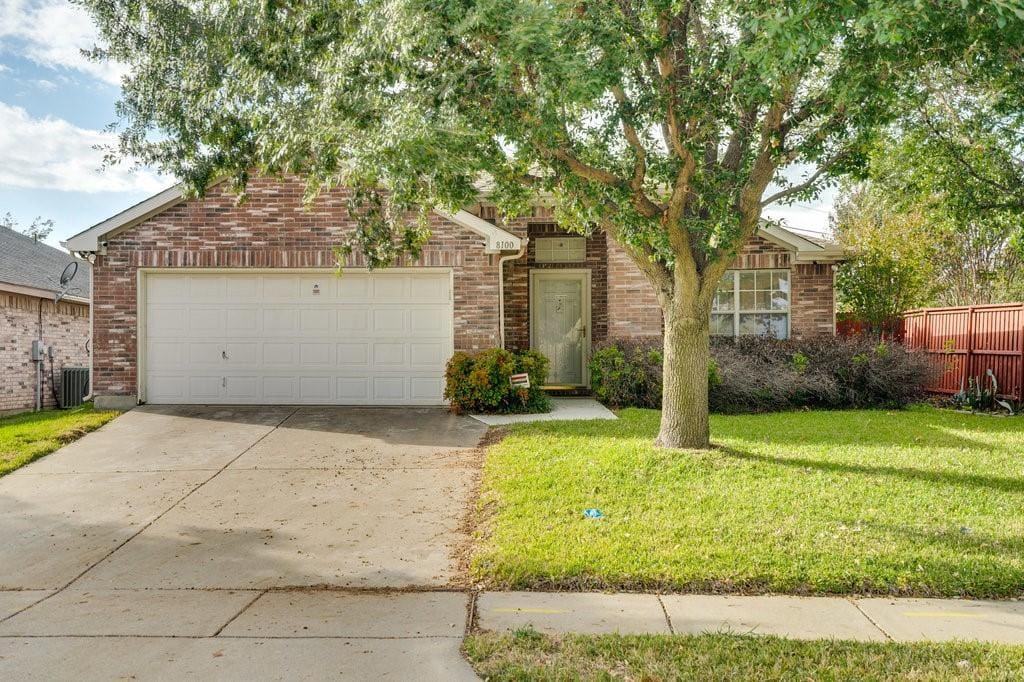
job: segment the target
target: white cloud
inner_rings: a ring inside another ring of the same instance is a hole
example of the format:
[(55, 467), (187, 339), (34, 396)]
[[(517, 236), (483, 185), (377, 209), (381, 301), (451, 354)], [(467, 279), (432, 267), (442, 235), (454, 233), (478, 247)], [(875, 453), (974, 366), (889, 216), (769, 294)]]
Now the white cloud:
[(64, 0), (0, 0), (0, 49), (25, 57), (45, 67), (56, 69), (71, 69), (79, 71), (111, 84), (119, 84), (125, 68), (119, 64), (93, 62), (83, 55), (81, 50), (93, 48), (98, 42), (98, 34), (90, 17), (82, 8), (71, 4)]
[(0, 159), (5, 160), (0, 166), (0, 187), (43, 189), (92, 193), (114, 191), (137, 191), (153, 193), (164, 189), (173, 182), (151, 171), (134, 169), (124, 164), (102, 169), (104, 151), (95, 147), (113, 145), (117, 136), (108, 132), (85, 129), (58, 118), (33, 118), (22, 108), (0, 102)]
[(35, 86), (42, 90), (47, 91), (52, 91), (57, 88), (57, 84), (52, 81), (44, 79), (37, 79), (32, 81)]

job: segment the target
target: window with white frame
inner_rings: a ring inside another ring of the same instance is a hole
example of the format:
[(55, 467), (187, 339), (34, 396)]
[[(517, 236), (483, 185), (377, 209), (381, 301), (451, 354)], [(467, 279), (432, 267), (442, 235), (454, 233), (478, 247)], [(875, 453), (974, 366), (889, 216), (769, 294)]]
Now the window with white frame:
[(790, 330), (790, 274), (788, 270), (732, 270), (726, 272), (720, 282), (712, 305), (711, 322), (711, 334), (716, 335), (732, 336), (745, 335), (770, 335), (779, 338), (788, 338)]

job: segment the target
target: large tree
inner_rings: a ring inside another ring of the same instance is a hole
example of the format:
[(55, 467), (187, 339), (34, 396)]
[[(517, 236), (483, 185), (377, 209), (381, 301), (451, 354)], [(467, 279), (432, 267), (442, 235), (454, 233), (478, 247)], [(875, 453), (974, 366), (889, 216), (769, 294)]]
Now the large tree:
[(598, 226), (624, 247), (653, 287), (664, 313), (664, 401), (658, 444), (673, 447), (708, 447), (707, 375), (710, 307), (716, 286), (738, 250), (756, 231), (765, 205), (810, 196), (826, 178), (858, 164), (870, 133), (893, 118), (918, 73), (935, 63), (1004, 64), (1018, 69), (1024, 12), (1014, 0), (255, 0), (80, 0), (91, 10), (110, 49), (96, 54), (128, 64), (121, 105), (123, 151), (159, 165), (200, 192), (212, 178), (228, 174), (242, 187), (251, 172), (305, 174), (312, 194), (337, 182), (361, 188), (354, 208), (364, 217), (347, 248), (362, 248), (373, 264), (386, 265), (401, 249), (416, 248), (424, 236), (413, 221), (401, 220), (410, 206), (455, 208), (476, 198), (476, 182), (486, 176), (500, 210), (516, 215), (540, 195), (554, 195), (562, 224), (584, 232)]

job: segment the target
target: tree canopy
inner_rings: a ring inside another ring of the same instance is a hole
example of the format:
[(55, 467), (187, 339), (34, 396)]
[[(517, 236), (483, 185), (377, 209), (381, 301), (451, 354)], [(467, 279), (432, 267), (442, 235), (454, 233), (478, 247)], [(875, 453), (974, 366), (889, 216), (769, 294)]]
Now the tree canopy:
[(120, 107), (122, 151), (156, 164), (200, 192), (215, 176), (230, 175), (242, 189), (250, 172), (304, 174), (313, 193), (338, 183), (361, 188), (353, 206), (365, 216), (346, 247), (363, 249), (372, 265), (386, 265), (398, 251), (420, 245), (427, 234), (404, 217), (412, 207), (458, 207), (478, 197), (481, 180), (502, 213), (521, 214), (539, 195), (554, 197), (561, 224), (581, 231), (602, 228), (627, 250), (658, 294), (665, 316), (665, 406), (660, 443), (707, 445), (706, 379), (708, 316), (716, 285), (740, 246), (756, 232), (764, 205), (811, 196), (830, 177), (859, 168), (875, 130), (895, 119), (915, 94), (920, 73), (939, 63), (990, 73), (1002, 67), (1020, 76), (1024, 10), (1017, 0), (275, 0), (249, 1), (79, 0), (92, 12), (109, 47), (96, 55), (128, 63)]

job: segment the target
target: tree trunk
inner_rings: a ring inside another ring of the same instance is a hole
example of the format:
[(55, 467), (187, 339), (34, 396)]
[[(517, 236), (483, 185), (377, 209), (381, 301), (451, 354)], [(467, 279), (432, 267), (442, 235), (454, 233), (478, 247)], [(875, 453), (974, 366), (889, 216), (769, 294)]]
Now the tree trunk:
[(710, 447), (708, 405), (708, 367), (710, 354), (709, 315), (700, 313), (686, 314), (677, 314), (665, 312), (662, 411), (660, 429), (656, 444), (662, 447), (679, 448), (706, 449)]

